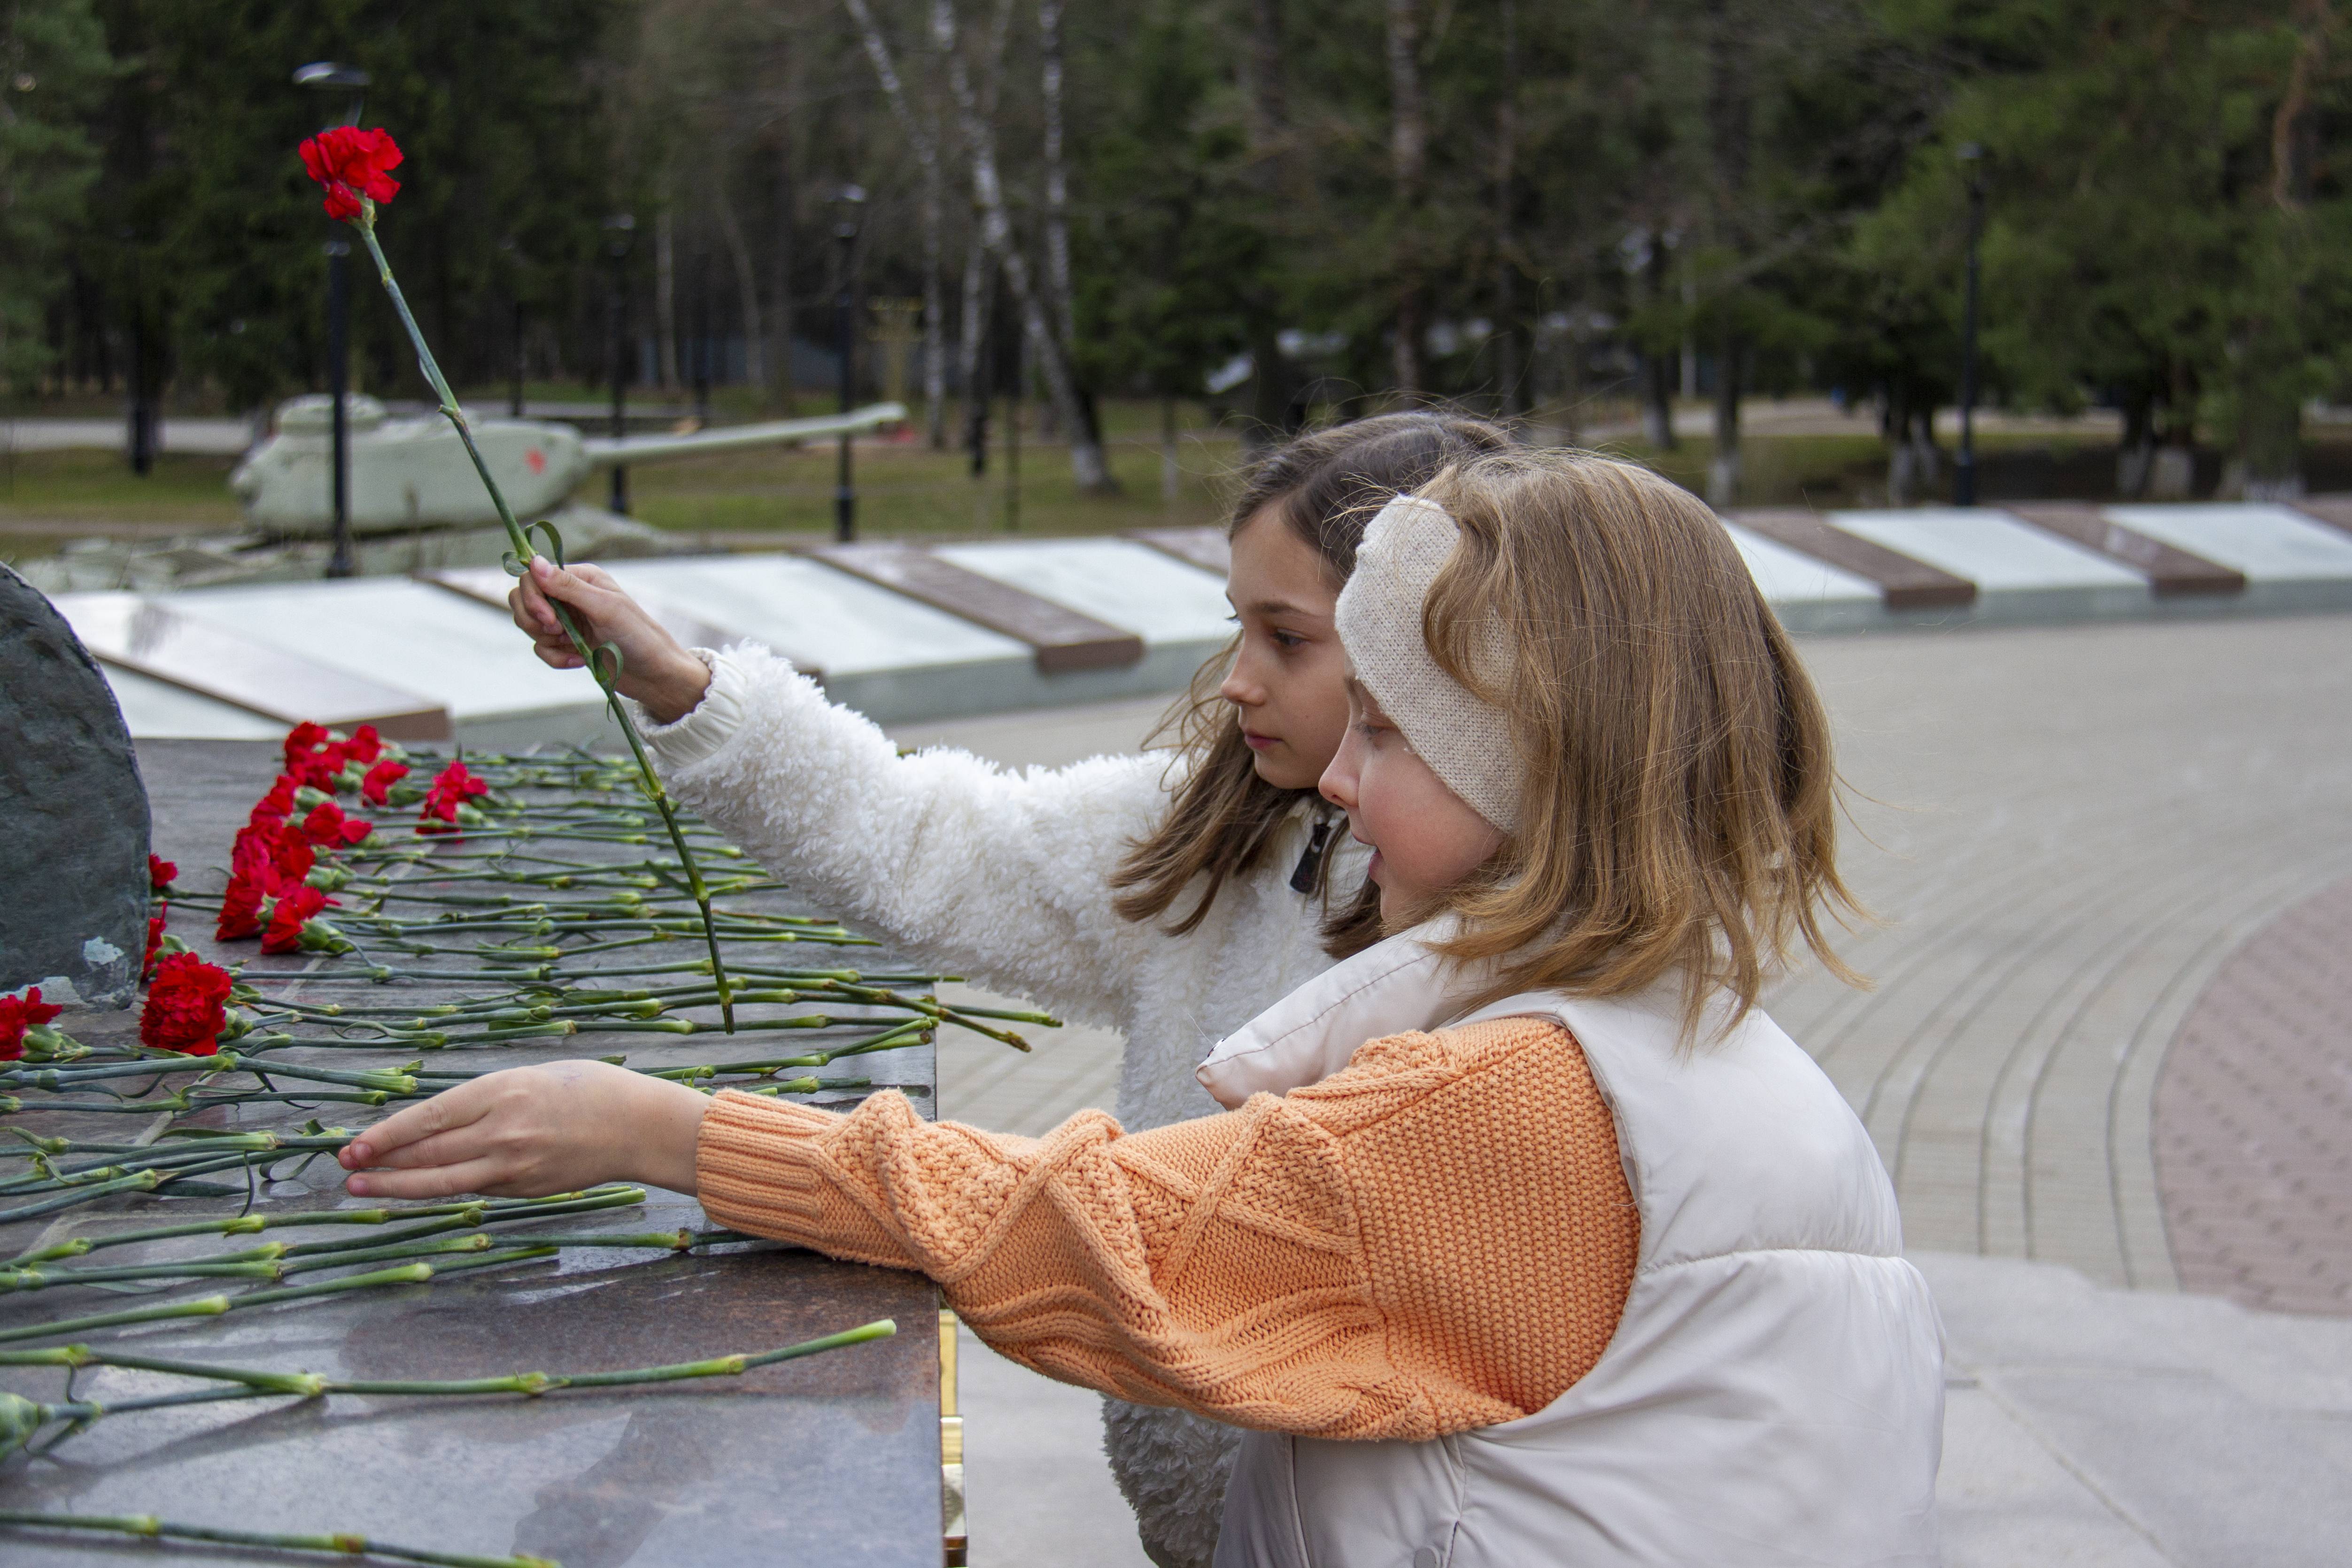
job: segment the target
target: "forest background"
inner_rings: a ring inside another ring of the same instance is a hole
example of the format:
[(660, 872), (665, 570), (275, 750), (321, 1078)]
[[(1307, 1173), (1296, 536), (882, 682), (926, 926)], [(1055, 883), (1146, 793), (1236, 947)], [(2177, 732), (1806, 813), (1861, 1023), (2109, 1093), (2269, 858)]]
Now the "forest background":
[[(0, 371), (21, 411), (103, 392), (238, 412), (324, 383), (323, 218), (290, 149), (341, 106), (289, 84), (300, 63), (342, 59), (372, 74), (362, 122), (394, 129), (410, 160), (384, 244), (460, 385), (604, 382), (617, 350), (640, 388), (716, 382), (757, 407), (821, 406), (845, 259), (866, 299), (903, 299), (919, 436), (939, 449), (982, 439), (992, 389), (1027, 390), (1084, 491), (1116, 486), (1099, 436), (1112, 405), (1265, 435), (1370, 409), (1443, 398), (1575, 436), (1580, 416), (1614, 401), (1638, 420), (1646, 451), (1673, 449), (1676, 400), (1710, 400), (1703, 487), (1720, 504), (1743, 498), (1743, 401), (1810, 391), (1871, 412), (1895, 499), (1932, 495), (1944, 466), (1934, 416), (1956, 401), (1972, 185), (1981, 204), (1982, 401), (2021, 412), (2116, 412), (2115, 489), (2145, 494), (2204, 452), (2224, 494), (2283, 497), (2306, 486), (2315, 414), (2352, 383), (2352, 204), (2340, 155), (2352, 101), (2334, 0), (0, 0)], [(415, 375), (388, 313), (362, 307), (353, 321), (362, 385), (413, 397)], [(609, 330), (616, 276), (633, 324)]]

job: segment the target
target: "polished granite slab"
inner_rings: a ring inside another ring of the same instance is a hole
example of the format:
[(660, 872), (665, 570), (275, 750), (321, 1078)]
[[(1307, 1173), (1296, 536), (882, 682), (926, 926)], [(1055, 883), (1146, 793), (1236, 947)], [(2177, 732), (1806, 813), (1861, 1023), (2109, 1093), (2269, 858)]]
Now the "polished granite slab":
[[(437, 1378), (624, 1369), (782, 1346), (887, 1316), (898, 1336), (722, 1379), (527, 1396), (278, 1398), (127, 1414), (101, 1422), (47, 1458), (0, 1459), (0, 1506), (89, 1514), (145, 1513), (177, 1521), (277, 1531), (349, 1531), (436, 1551), (552, 1557), (571, 1568), (680, 1564), (936, 1564), (941, 1555), (938, 1296), (923, 1278), (757, 1242), (689, 1256), (567, 1249), (559, 1260), (212, 1318), (99, 1331), (79, 1337), (153, 1356), (346, 1377)], [(141, 744), (159, 853), (180, 863), (183, 888), (217, 889), (230, 839), (275, 769), (275, 746), (169, 740)], [(0, 1228), (0, 1255), (12, 1255), (44, 1236), (88, 1235), (235, 1211), (236, 1199), (128, 1196)], [(0, 1555), (11, 1565), (155, 1562), (153, 1543), (2, 1531)], [(705, 1224), (692, 1200), (655, 1191), (646, 1206), (572, 1216), (549, 1228), (637, 1232)], [(143, 1301), (82, 1286), (0, 1301), (0, 1324), (117, 1310)], [(833, 1071), (902, 1087), (929, 1113), (933, 1055), (929, 1045), (846, 1060)], [(261, 1194), (257, 1212), (354, 1206), (324, 1161)], [(80, 1375), (77, 1395), (102, 1401), (193, 1385), (158, 1375), (101, 1369)], [(224, 1126), (283, 1126), (353, 1109), (327, 1103), (306, 1109), (245, 1105), (205, 1113)], [(710, 1036), (641, 1050), (628, 1036), (631, 1064), (671, 1064), (729, 1055)], [(133, 1014), (79, 1012), (60, 1024), (91, 1044), (130, 1034)], [(0, 1388), (54, 1400), (62, 1380), (53, 1369), (0, 1370)], [(109, 1254), (109, 1261), (188, 1254), (246, 1243), (203, 1237)], [(577, 1048), (499, 1050), (496, 1066), (589, 1053)], [(99, 1136), (123, 1141), (146, 1120), (121, 1115)], [(173, 927), (210, 954), (194, 911)], [(309, 959), (253, 959), (251, 967), (301, 968)], [(11, 1118), (50, 1133), (68, 1117)], [(870, 948), (847, 950), (857, 967), (880, 967)]]

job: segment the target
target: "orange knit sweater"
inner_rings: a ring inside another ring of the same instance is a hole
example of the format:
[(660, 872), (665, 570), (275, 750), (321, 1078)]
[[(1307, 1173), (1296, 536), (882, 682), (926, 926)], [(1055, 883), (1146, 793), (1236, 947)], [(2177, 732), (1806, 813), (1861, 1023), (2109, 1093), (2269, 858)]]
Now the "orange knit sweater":
[(1573, 1037), (1550, 1020), (1508, 1019), (1370, 1042), (1342, 1072), (1279, 1098), (1260, 1093), (1237, 1111), (1127, 1135), (1107, 1113), (1082, 1112), (1040, 1140), (926, 1122), (895, 1092), (877, 1095), (846, 1116), (732, 1092), (716, 1096), (701, 1127), (697, 1163), (702, 1204), (720, 1223), (846, 1258), (928, 1272), (984, 1342), (1037, 1372), (1141, 1403), (1178, 1406), (1230, 1424), (1332, 1438), (1421, 1440), (1520, 1417), (1549, 1403), (1593, 1365), (1612, 1335), (1633, 1278), (1638, 1226), (1609, 1113)]

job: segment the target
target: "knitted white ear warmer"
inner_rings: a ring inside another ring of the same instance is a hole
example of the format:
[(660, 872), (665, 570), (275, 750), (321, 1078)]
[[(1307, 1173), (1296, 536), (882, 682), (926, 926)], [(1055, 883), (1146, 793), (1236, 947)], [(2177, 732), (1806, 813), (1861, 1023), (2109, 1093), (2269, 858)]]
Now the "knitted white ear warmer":
[[(1504, 710), (1474, 695), (1438, 665), (1423, 638), (1423, 615), (1427, 595), (1459, 539), (1459, 528), (1440, 505), (1413, 496), (1399, 496), (1371, 520), (1358, 548), (1355, 569), (1337, 601), (1336, 627), (1356, 676), (1441, 780), (1489, 822), (1508, 835), (1518, 826), (1522, 774)], [(1481, 667), (1500, 670), (1509, 653), (1497, 626), (1479, 652)]]

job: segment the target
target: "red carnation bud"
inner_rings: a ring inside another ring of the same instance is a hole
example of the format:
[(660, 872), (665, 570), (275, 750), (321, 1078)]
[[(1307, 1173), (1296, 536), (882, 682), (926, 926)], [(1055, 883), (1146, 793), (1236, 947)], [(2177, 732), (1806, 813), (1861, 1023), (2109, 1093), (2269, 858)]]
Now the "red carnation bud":
[(218, 1035), (226, 1024), (226, 1004), (233, 983), (229, 973), (190, 952), (166, 953), (158, 963), (140, 1023), (140, 1040), (150, 1048), (201, 1056), (216, 1054)]
[(344, 748), (350, 759), (364, 764), (374, 764), (382, 755), (384, 748), (377, 727), (371, 724), (362, 724), (356, 728), (349, 740), (344, 743)]
[(301, 825), (301, 832), (313, 844), (339, 848), (355, 845), (366, 839), (374, 826), (366, 821), (348, 817), (335, 802), (330, 800), (319, 804), (305, 817)]
[(362, 798), (368, 804), (380, 808), (389, 807), (388, 790), (391, 784), (407, 776), (411, 769), (392, 758), (384, 758), (374, 763), (364, 775), (361, 790)]
[(488, 793), (488, 784), (471, 773), (462, 760), (457, 760), (436, 775), (429, 788), (421, 812), (417, 832), (425, 834), (452, 832), (459, 820), (459, 809), (471, 800)]
[(167, 919), (165, 915), (155, 915), (149, 919), (145, 951), (142, 959), (142, 980), (152, 977), (153, 967), (163, 940)]
[(403, 162), (403, 155), (391, 135), (381, 129), (363, 130), (354, 127), (334, 127), (302, 141), (299, 151), (309, 174), (327, 192), (322, 207), (331, 218), (346, 222), (363, 216), (363, 200), (379, 204), (390, 202), (401, 187), (386, 172)]
[(268, 819), (283, 819), (294, 810), (294, 795), (300, 783), (297, 778), (282, 773), (275, 781), (271, 789), (254, 807), (249, 821), (257, 823)]
[(63, 1012), (62, 1006), (43, 1003), (38, 987), (28, 988), (23, 998), (0, 997), (0, 1061), (19, 1060), (24, 1056), (26, 1032), (31, 1028), (46, 1025)]
[(159, 892), (169, 888), (176, 877), (178, 870), (175, 862), (165, 861), (151, 852), (148, 861), (152, 888)]
[(216, 939), (225, 941), (247, 939), (260, 935), (263, 927), (260, 912), (263, 891), (255, 881), (241, 875), (233, 875), (224, 893), (215, 929)]
[(323, 726), (307, 721), (298, 725), (289, 731), (283, 743), (283, 753), (288, 768), (291, 769), (306, 758), (330, 739), (330, 733)]
[(289, 953), (300, 950), (303, 925), (331, 902), (317, 889), (303, 885), (289, 889), (278, 897), (263, 936), (261, 950), (267, 954)]
[(281, 821), (274, 820), (240, 829), (232, 850), (232, 874), (254, 882), (263, 893), (273, 893), (282, 885), (299, 882), (315, 864), (315, 853), (300, 830)]

